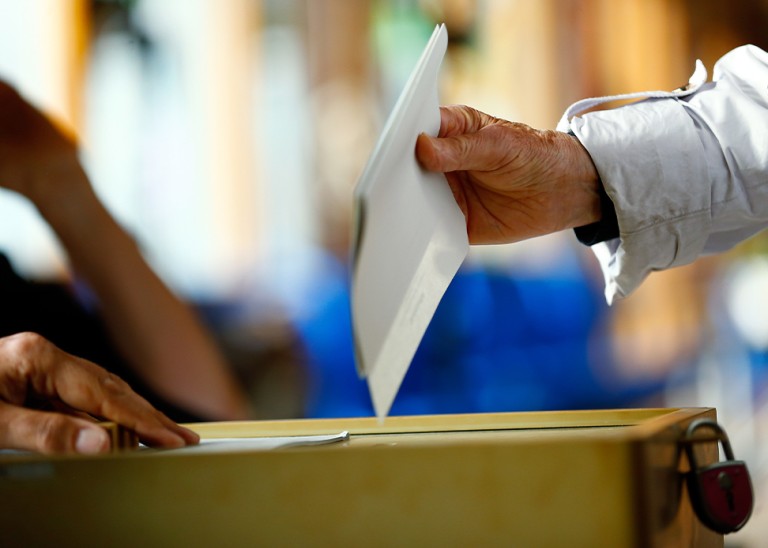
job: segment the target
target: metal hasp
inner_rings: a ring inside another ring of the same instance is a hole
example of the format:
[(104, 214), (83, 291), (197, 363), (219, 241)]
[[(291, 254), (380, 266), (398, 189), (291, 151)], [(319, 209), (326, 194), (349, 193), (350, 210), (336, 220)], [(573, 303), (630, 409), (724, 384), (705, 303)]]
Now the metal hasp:
[[(702, 523), (718, 533), (725, 534), (737, 531), (745, 525), (751, 515), (753, 506), (753, 491), (750, 476), (744, 461), (735, 460), (728, 437), (724, 430), (716, 421), (709, 419), (700, 419), (690, 423), (682, 440), (684, 444), (690, 467), (687, 477), (688, 492), (695, 512)], [(694, 447), (702, 443), (721, 442), (726, 459), (700, 468), (695, 455)], [(694, 437), (695, 432), (703, 428), (711, 429), (715, 435)]]

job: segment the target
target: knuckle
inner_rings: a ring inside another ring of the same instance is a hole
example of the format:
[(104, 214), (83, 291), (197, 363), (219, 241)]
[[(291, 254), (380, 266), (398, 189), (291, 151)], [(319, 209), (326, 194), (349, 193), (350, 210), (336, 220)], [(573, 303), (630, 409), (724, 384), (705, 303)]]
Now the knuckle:
[(37, 361), (40, 356), (49, 351), (54, 346), (39, 334), (32, 332), (22, 332), (3, 338), (1, 341), (7, 356), (16, 362), (22, 368), (30, 366)]
[(460, 118), (461, 116), (462, 126), (465, 130), (474, 126), (477, 120), (476, 111), (470, 107), (463, 107), (459, 112)]
[(101, 387), (102, 398), (98, 402), (99, 411), (102, 416), (109, 417), (119, 414), (120, 410), (134, 397), (134, 393), (127, 383), (112, 373), (106, 372), (99, 377), (99, 383)]
[(464, 162), (467, 158), (471, 158), (476, 147), (477, 143), (476, 139), (463, 138), (456, 140), (456, 156)]
[(68, 449), (66, 437), (67, 430), (66, 425), (66, 418), (57, 414), (49, 413), (35, 424), (35, 444), (40, 452), (51, 453), (64, 451)]
[(500, 140), (506, 138), (510, 129), (500, 124), (492, 124), (484, 127), (483, 133), (491, 140)]
[(128, 385), (116, 375), (107, 371), (104, 371), (100, 378), (100, 382), (104, 390), (115, 395), (121, 395), (129, 391)]
[(39, 334), (32, 332), (22, 332), (6, 337), (4, 343), (10, 351), (16, 354), (22, 355), (37, 351), (49, 344), (47, 340)]

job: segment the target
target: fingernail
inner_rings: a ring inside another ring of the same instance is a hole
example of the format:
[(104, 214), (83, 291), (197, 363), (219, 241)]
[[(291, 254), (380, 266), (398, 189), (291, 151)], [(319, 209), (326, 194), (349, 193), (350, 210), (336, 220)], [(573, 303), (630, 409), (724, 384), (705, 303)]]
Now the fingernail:
[(417, 157), (424, 167), (430, 168), (434, 162), (436, 150), (435, 148), (434, 139), (425, 133), (422, 133), (419, 137), (416, 150)]
[(199, 434), (198, 434), (192, 430), (185, 427), (182, 427), (188, 439), (192, 440), (194, 443), (198, 443), (200, 438)]
[(83, 454), (96, 454), (104, 452), (109, 448), (109, 438), (106, 432), (99, 428), (83, 428), (78, 434), (75, 446), (76, 452)]

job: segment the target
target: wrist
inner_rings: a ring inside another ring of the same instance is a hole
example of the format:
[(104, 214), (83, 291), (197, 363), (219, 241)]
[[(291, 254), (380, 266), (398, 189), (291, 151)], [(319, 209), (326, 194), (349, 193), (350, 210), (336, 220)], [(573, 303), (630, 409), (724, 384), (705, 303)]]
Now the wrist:
[(565, 164), (567, 172), (565, 176), (569, 182), (566, 186), (568, 195), (566, 199), (568, 206), (568, 212), (565, 218), (569, 219), (567, 228), (574, 228), (592, 224), (600, 221), (602, 217), (604, 192), (598, 172), (587, 150), (575, 136), (569, 133), (563, 136), (568, 140), (567, 151), (568, 160)]
[[(568, 134), (583, 152), (576, 153), (580, 160), (581, 169), (577, 172), (582, 173), (587, 186), (586, 194), (588, 203), (584, 210), (583, 220), (572, 227), (578, 240), (585, 245), (591, 246), (601, 242), (619, 237), (619, 231), (618, 222), (614, 205), (611, 199), (607, 194), (589, 154), (575, 135), (569, 130)], [(594, 192), (597, 193), (598, 210), (595, 212)]]
[(74, 230), (78, 227), (89, 227), (92, 232), (103, 219), (104, 210), (82, 168), (78, 165), (55, 175), (55, 184), (48, 183), (37, 193), (27, 195), (42, 216), (58, 235), (62, 230), (67, 231)]

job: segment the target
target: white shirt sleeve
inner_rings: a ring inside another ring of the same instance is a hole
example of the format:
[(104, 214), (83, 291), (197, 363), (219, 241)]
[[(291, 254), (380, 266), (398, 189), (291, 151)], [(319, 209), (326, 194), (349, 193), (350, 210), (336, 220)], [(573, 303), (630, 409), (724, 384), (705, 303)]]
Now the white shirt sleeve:
[(627, 295), (637, 287), (650, 272), (690, 263), (702, 254), (726, 250), (768, 226), (768, 54), (753, 46), (743, 46), (727, 54), (716, 64), (713, 80), (685, 97), (654, 98), (611, 110), (589, 113), (572, 119), (569, 126), (591, 155), (607, 193), (615, 204), (621, 238), (592, 246), (605, 276), (607, 302)]

